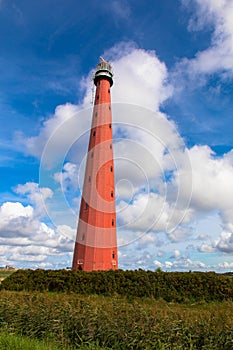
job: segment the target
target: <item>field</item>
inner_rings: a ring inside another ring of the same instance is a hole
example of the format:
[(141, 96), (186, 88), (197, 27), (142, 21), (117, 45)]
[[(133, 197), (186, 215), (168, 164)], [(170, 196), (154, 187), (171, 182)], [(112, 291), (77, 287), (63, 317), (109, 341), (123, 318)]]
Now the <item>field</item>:
[[(47, 342), (63, 349), (91, 349), (95, 350), (106, 349), (130, 349), (183, 350), (188, 349), (229, 350), (233, 349), (233, 302), (229, 301), (205, 303), (207, 302), (181, 304), (146, 298), (127, 298), (116, 296), (111, 297), (92, 295), (82, 295), (59, 293), (18, 292), (0, 291), (0, 329), (5, 334), (14, 334), (29, 338)], [(19, 348), (10, 346), (9, 349), (28, 349), (25, 347)], [(57, 349), (51, 346), (47, 349)], [(38, 347), (39, 350), (47, 347)], [(35, 346), (30, 349), (37, 349)]]
[(0, 270), (0, 282), (4, 280), (5, 278), (9, 276), (14, 272), (15, 272), (15, 270), (1, 269)]

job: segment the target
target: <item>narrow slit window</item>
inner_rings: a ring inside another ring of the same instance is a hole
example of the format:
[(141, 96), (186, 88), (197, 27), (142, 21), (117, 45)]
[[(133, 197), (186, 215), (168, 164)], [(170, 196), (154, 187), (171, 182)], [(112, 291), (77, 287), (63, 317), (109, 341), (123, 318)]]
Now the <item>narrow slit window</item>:
[(113, 199), (114, 195), (113, 191), (111, 191), (111, 192), (111, 196)]
[(93, 158), (94, 154), (94, 152), (91, 153), (91, 158)]
[(109, 124), (109, 128), (113, 127), (111, 126), (113, 125)]
[(90, 184), (91, 180), (91, 176), (88, 177), (88, 181)]
[(108, 93), (110, 93), (110, 89), (108, 89)]
[(111, 110), (111, 106), (109, 104), (109, 110)]
[(112, 255), (112, 259), (116, 258), (115, 257), (115, 252), (113, 250)]
[(93, 136), (96, 136), (96, 131), (93, 131)]
[(112, 149), (112, 144), (110, 144), (110, 149)]
[(88, 203), (87, 202), (85, 207), (86, 209), (86, 211), (89, 207)]
[(114, 226), (114, 219), (112, 219), (112, 226)]
[(85, 237), (84, 233), (82, 236), (82, 241), (84, 241)]
[(97, 118), (98, 113), (96, 111), (95, 115)]
[(113, 166), (110, 166), (110, 172), (113, 172)]

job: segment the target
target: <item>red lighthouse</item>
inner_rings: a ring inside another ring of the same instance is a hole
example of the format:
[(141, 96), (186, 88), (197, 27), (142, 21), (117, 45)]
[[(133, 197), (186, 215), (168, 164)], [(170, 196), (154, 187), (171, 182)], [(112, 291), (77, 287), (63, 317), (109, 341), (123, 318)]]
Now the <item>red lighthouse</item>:
[(94, 76), (94, 83), (96, 87), (95, 100), (93, 112), (87, 159), (78, 226), (73, 258), (72, 269), (88, 271), (118, 269), (118, 263), (116, 225), (115, 195), (114, 176), (113, 148), (112, 139), (112, 125), (111, 98), (110, 89), (113, 83), (113, 76), (110, 64), (101, 58), (101, 62), (98, 64), (96, 72)]

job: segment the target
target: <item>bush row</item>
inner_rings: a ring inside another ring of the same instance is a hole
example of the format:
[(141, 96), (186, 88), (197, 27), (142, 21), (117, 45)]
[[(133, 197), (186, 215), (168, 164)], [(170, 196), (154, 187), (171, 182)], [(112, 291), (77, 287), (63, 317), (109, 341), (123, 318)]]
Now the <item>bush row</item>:
[(108, 296), (119, 295), (130, 297), (147, 297), (157, 299), (161, 298), (167, 301), (183, 302), (194, 301), (220, 301), (233, 299), (233, 281), (232, 277), (214, 273), (214, 272), (203, 273), (199, 272), (156, 272), (140, 270), (132, 271), (124, 271), (120, 270), (114, 271), (96, 271), (90, 272), (63, 270), (18, 270), (10, 276), (5, 279), (0, 286), (1, 289), (16, 291), (37, 291), (60, 292), (84, 294), (95, 294)]

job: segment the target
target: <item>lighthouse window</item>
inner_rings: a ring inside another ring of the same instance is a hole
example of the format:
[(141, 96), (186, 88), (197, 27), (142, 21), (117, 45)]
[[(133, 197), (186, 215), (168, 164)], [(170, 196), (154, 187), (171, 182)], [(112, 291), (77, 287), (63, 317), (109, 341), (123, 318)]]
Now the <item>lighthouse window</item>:
[(82, 236), (82, 241), (84, 241), (85, 237), (84, 233)]
[(89, 206), (88, 203), (86, 203), (86, 208), (85, 206), (86, 210), (90, 207)]
[(90, 184), (91, 180), (91, 176), (88, 177), (88, 181)]
[(96, 136), (96, 131), (93, 131), (93, 136)]
[(109, 128), (113, 127), (111, 126), (113, 125), (109, 124)]
[(112, 259), (116, 258), (115, 257), (115, 252), (113, 250), (112, 255)]
[(114, 167), (110, 166), (110, 172), (113, 172), (113, 168)]
[(98, 113), (96, 111), (95, 115), (97, 118)]
[(93, 158), (94, 154), (94, 152), (91, 153), (91, 158)]
[(108, 89), (108, 93), (110, 93), (110, 89)]
[(109, 110), (111, 110), (111, 106), (109, 106)]
[(112, 226), (114, 226), (114, 219), (112, 219)]
[(110, 149), (112, 149), (112, 144), (110, 144)]
[(111, 195), (112, 199), (114, 195), (113, 192), (114, 191), (111, 191)]
[(99, 99), (99, 95), (97, 95), (96, 98)]

